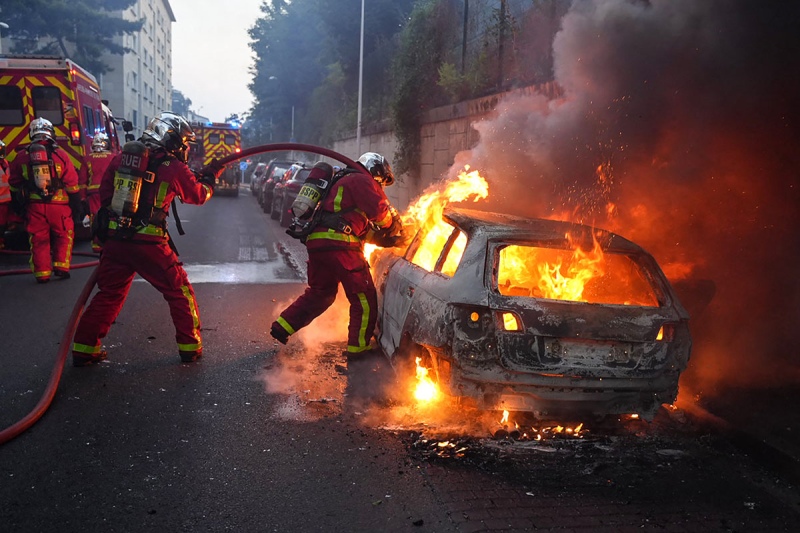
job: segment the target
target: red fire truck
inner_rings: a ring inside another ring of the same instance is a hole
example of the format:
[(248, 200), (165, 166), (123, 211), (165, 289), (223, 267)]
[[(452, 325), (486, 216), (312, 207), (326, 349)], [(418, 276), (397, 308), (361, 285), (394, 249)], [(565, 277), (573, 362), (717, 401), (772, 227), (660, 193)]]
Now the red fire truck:
[[(241, 133), (240, 126), (237, 122), (225, 123), (209, 122), (211, 123), (193, 123), (192, 127), (197, 139), (196, 145), (191, 148), (189, 154), (189, 166), (194, 170), (199, 170), (205, 165), (209, 164), (214, 158), (219, 159), (241, 151)], [(242, 172), (239, 168), (239, 164), (235, 162), (226, 166), (224, 172), (218, 180), (215, 189), (215, 195), (229, 195), (238, 196)]]
[(90, 153), (93, 137), (100, 132), (106, 133), (110, 139), (112, 151), (119, 151), (120, 145), (115, 120), (109, 108), (101, 98), (99, 85), (92, 75), (70, 60), (52, 56), (24, 56), (0, 55), (0, 137), (6, 144), (10, 160), (16, 151), (29, 144), (28, 127), (33, 118), (42, 117), (53, 123), (59, 145), (69, 153), (79, 173), (85, 174), (83, 157)]
[(82, 184), (87, 183), (88, 171), (83, 158), (91, 152), (92, 140), (96, 134), (102, 132), (108, 135), (112, 151), (120, 151), (120, 143), (115, 120), (106, 102), (101, 99), (100, 88), (94, 76), (70, 60), (55, 56), (13, 55), (0, 55), (0, 137), (6, 145), (8, 161), (12, 161), (18, 151), (25, 148), (30, 142), (28, 135), (30, 122), (37, 117), (45, 118), (53, 124), (58, 144), (69, 154), (79, 174)]

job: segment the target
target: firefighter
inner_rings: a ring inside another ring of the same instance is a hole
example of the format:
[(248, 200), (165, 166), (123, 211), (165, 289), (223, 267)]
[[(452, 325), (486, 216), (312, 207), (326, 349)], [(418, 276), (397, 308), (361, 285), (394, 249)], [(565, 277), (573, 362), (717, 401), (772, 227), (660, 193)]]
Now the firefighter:
[(319, 223), (305, 239), (308, 255), (308, 287), (271, 325), (270, 335), (283, 344), (287, 343), (289, 336), (309, 324), (334, 303), (340, 282), (343, 287), (350, 305), (346, 356), (365, 355), (369, 352), (377, 353), (371, 343), (377, 319), (377, 294), (363, 249), (368, 233), (375, 228), (386, 237), (401, 235), (402, 222), (382, 190), (394, 182), (394, 176), (389, 162), (380, 154), (369, 152), (362, 155), (357, 162), (370, 173), (347, 167), (336, 174), (329, 191), (320, 201), (322, 215)]
[(32, 270), (38, 283), (47, 283), (53, 275), (65, 279), (70, 277), (70, 265), (73, 243), (74, 227), (73, 218), (82, 219), (84, 208), (80, 193), (78, 174), (67, 152), (57, 145), (53, 125), (49, 120), (40, 117), (32, 120), (29, 129), (30, 144), (16, 156), (10, 166), (10, 186), (15, 210), (23, 216), (30, 240)]
[[(86, 198), (88, 205), (90, 219), (93, 220), (97, 213), (101, 205), (99, 192), (101, 180), (114, 155), (110, 150), (110, 145), (108, 136), (104, 133), (100, 132), (94, 138), (92, 142), (92, 153), (87, 157), (89, 176), (89, 181), (86, 188)], [(92, 248), (94, 252), (101, 252), (102, 246), (97, 239), (92, 239)]]
[(4, 249), (4, 235), (7, 228), (9, 217), (9, 213), (11, 202), (11, 194), (9, 184), (9, 165), (6, 159), (6, 144), (0, 139), (0, 250)]
[(114, 156), (102, 179), (99, 192), (101, 204), (94, 226), (97, 236), (104, 243), (97, 274), (97, 292), (82, 316), (75, 333), (72, 353), (74, 366), (86, 366), (106, 359), (108, 353), (101, 349), (101, 343), (122, 308), (136, 273), (161, 292), (169, 306), (181, 361), (187, 363), (195, 361), (202, 356), (201, 324), (194, 291), (165, 227), (170, 206), (175, 198), (189, 204), (202, 205), (212, 197), (215, 179), (224, 169), (215, 160), (196, 175), (186, 164), (190, 142), (195, 142), (195, 134), (184, 117), (170, 112), (163, 112), (151, 120), (139, 140), (126, 143), (121, 153)]

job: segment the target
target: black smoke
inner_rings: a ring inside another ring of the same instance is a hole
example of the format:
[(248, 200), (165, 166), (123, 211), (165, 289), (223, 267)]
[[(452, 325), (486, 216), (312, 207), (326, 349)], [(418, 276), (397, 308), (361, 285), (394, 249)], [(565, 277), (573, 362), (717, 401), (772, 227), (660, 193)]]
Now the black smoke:
[(691, 323), (695, 346), (683, 383), (693, 390), (711, 392), (727, 385), (768, 385), (800, 382), (797, 329), (800, 324), (800, 180), (800, 30), (800, 3), (741, 0), (575, 0), (553, 43), (556, 81), (564, 90), (563, 98), (552, 101), (536, 96), (508, 98), (498, 106), (496, 116), (476, 125), (481, 140), (474, 149), (457, 155), (454, 172), (466, 164), (483, 172), (490, 184), (489, 209), (525, 215), (568, 218), (610, 229), (637, 242), (653, 253), (676, 284), (684, 280), (711, 279), (717, 288), (713, 301), (702, 311), (696, 309)]

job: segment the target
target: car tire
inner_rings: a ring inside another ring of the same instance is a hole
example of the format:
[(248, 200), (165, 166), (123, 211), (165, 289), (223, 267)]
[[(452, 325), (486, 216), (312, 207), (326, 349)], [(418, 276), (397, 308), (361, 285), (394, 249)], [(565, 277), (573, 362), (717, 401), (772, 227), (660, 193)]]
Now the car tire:
[(273, 196), (271, 204), (270, 218), (273, 220), (279, 219), (280, 215), (280, 209), (281, 207), (279, 201), (281, 200), (277, 197)]
[(292, 205), (288, 202), (289, 198), (285, 198), (281, 203), (281, 209), (279, 215), (279, 223), (281, 227), (287, 228), (290, 226), (292, 219), (292, 215), (290, 209)]

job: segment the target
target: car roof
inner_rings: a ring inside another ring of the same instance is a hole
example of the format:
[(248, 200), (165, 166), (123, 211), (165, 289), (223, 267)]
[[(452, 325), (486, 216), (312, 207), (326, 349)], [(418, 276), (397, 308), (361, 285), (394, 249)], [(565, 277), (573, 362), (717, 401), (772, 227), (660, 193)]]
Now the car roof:
[(591, 248), (593, 235), (604, 250), (632, 253), (648, 253), (636, 244), (612, 232), (591, 226), (564, 221), (536, 218), (529, 218), (506, 214), (451, 207), (447, 207), (442, 215), (468, 234), (473, 234), (479, 231), (486, 233), (488, 238), (539, 241), (566, 241), (565, 235), (568, 233), (585, 248)]

